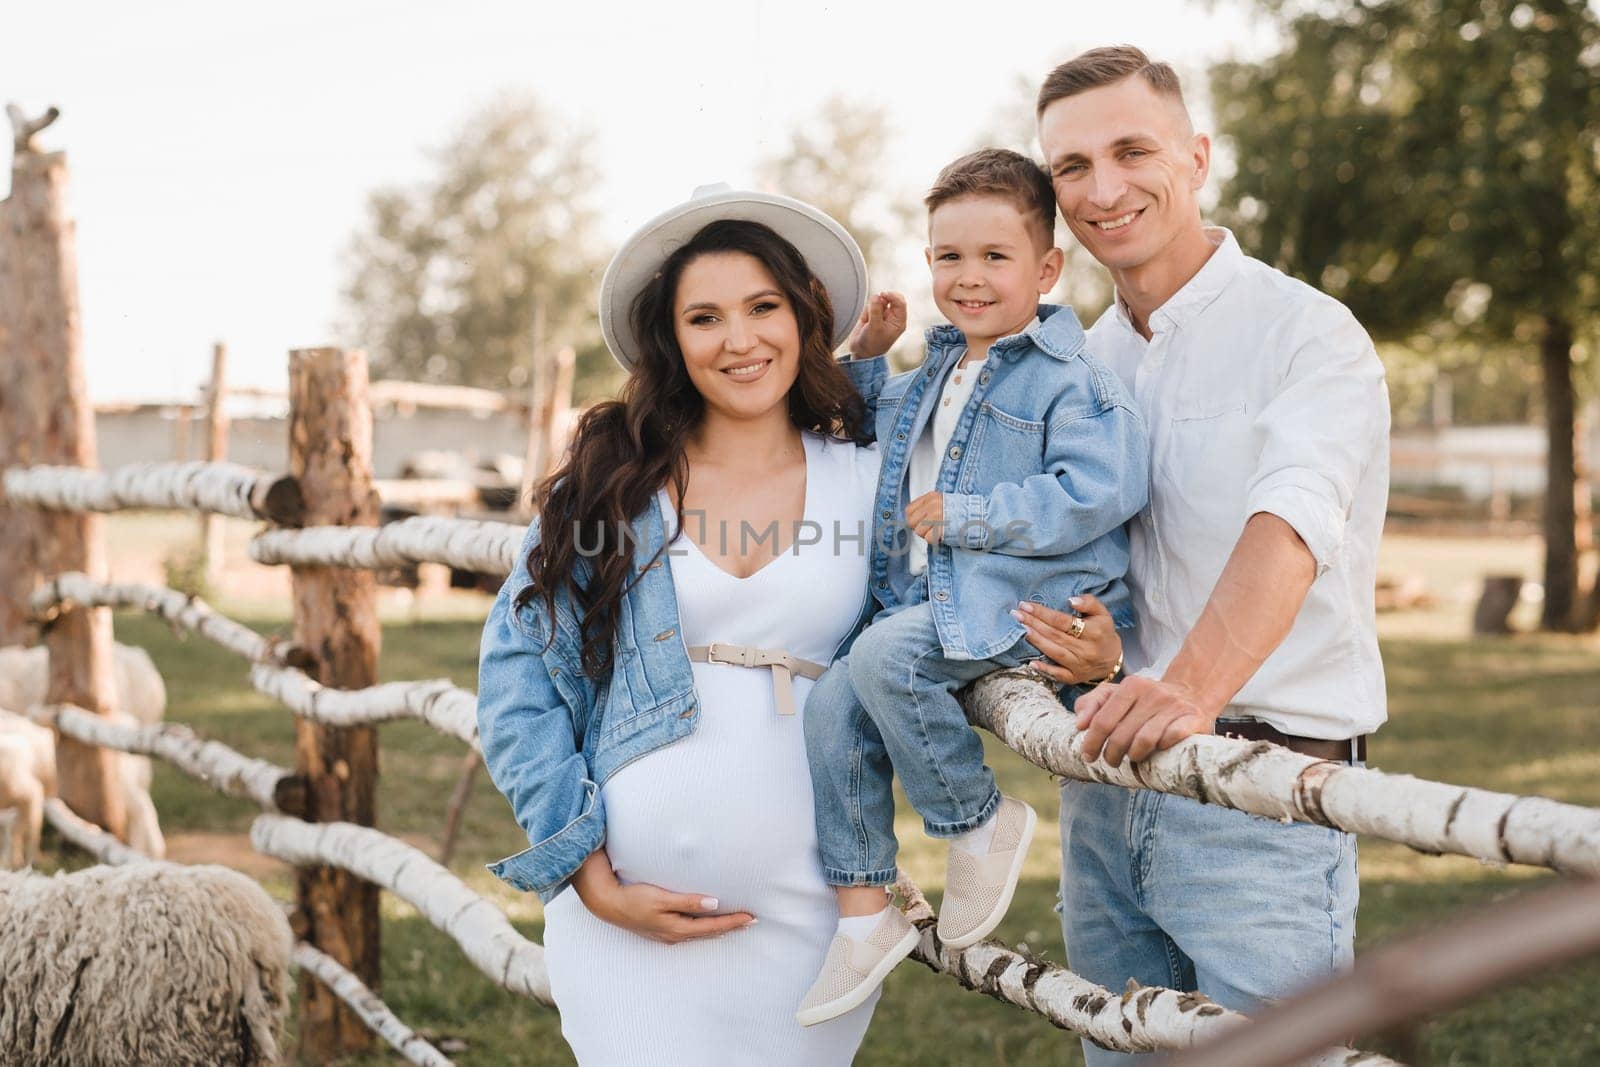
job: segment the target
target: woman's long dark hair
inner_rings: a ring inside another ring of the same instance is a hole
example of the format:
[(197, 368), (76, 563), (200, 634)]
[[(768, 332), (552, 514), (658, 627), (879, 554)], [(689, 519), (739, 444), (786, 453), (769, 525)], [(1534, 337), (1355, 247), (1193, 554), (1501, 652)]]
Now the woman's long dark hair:
[[(705, 403), (688, 375), (676, 338), (673, 306), (683, 269), (704, 254), (743, 253), (754, 257), (771, 273), (793, 308), (799, 328), (800, 350), (797, 378), (788, 395), (788, 414), (796, 427), (862, 444), (870, 442), (863, 402), (832, 354), (834, 315), (828, 293), (792, 244), (764, 225), (744, 220), (722, 220), (709, 224), (669, 256), (632, 305), (629, 318), (642, 349), (618, 399), (597, 404), (582, 415), (561, 466), (538, 486), (534, 499), (542, 533), (527, 560), (532, 584), (520, 594), (517, 607), (541, 596), (553, 619), (558, 591), (567, 590), (581, 620), (583, 670), (590, 678), (603, 679), (610, 671), (621, 600), (632, 584), (633, 520), (645, 511), (652, 494), (669, 482), (680, 501), (689, 481), (685, 446), (702, 417)], [(576, 569), (581, 554), (592, 572), (580, 583)]]

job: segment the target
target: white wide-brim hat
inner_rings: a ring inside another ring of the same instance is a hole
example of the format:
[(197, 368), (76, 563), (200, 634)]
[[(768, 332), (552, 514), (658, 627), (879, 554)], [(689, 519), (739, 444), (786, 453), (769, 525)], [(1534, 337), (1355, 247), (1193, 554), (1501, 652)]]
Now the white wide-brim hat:
[(652, 280), (665, 260), (709, 223), (730, 219), (752, 221), (769, 227), (795, 247), (829, 295), (835, 316), (832, 343), (836, 348), (848, 338), (867, 301), (866, 263), (857, 243), (837, 221), (811, 205), (784, 196), (731, 189), (724, 183), (698, 187), (690, 199), (649, 220), (628, 238), (607, 267), (600, 286), (599, 313), (605, 343), (623, 368), (631, 370), (642, 350), (630, 320), (631, 307), (641, 290)]

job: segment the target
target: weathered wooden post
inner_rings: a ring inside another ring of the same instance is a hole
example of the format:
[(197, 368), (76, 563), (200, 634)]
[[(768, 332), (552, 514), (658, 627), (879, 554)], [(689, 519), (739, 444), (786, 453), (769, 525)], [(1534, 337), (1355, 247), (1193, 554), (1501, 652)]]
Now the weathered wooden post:
[(528, 438), (525, 452), (523, 472), (518, 494), (517, 509), (520, 514), (531, 514), (533, 491), (544, 463), (542, 451), (545, 439), (544, 428), (540, 420), (545, 407), (545, 398), (552, 388), (550, 369), (545, 366), (545, 351), (544, 334), (546, 315), (546, 308), (543, 292), (536, 292), (531, 333), (530, 373), (528, 411)]
[[(227, 460), (229, 421), (226, 411), (226, 347), (221, 341), (214, 343), (211, 379), (205, 394), (206, 424), (206, 461), (215, 463)], [(199, 553), (201, 574), (207, 587), (214, 590), (221, 577), (224, 537), (224, 518), (214, 513), (205, 513), (201, 518)]]
[(546, 400), (543, 416), (544, 434), (541, 468), (538, 473), (540, 480), (549, 475), (558, 465), (564, 451), (565, 441), (564, 432), (570, 417), (574, 387), (576, 354), (572, 345), (560, 347), (555, 356), (554, 386)]
[(194, 423), (195, 406), (191, 404), (181, 404), (176, 407), (173, 429), (174, 433), (173, 458), (174, 462), (188, 462), (191, 458), (190, 453), (191, 449), (190, 442)]
[[(28, 120), (15, 105), (7, 105), (15, 137), (11, 195), (0, 207), (0, 465), (58, 464), (88, 467), (97, 466), (94, 420), (86, 386), (76, 268), (75, 227), (67, 212), (68, 167), (64, 153), (38, 151), (31, 139), (58, 116), (54, 108), (38, 120)], [(23, 641), (28, 598), (40, 578), (75, 569), (98, 577), (105, 574), (103, 517), (88, 513), (42, 512), (26, 515), (0, 507), (0, 643)], [(111, 615), (108, 610), (67, 607), (46, 633), (50, 667), (47, 701), (72, 703), (103, 715), (113, 708)], [(62, 736), (57, 741), (59, 797), (83, 817), (123, 838), (126, 816), (112, 752)]]
[[(320, 347), (290, 352), (290, 469), (304, 493), (306, 525), (377, 526), (378, 499), (372, 485), (372, 425), (366, 356), (359, 351)], [(295, 642), (314, 660), (309, 669), (322, 684), (345, 689), (374, 685), (381, 633), (376, 614), (374, 574), (366, 570), (310, 566), (292, 568)], [(297, 935), (344, 965), (375, 991), (380, 985), (378, 888), (340, 869), (325, 866), (299, 869), (293, 924)], [(375, 728), (333, 728), (300, 718), (296, 726), (296, 770), (307, 778), (308, 819), (374, 825), (378, 748)], [(302, 1058), (318, 1063), (369, 1047), (371, 1032), (320, 982), (305, 974), (301, 981), (300, 1034)]]

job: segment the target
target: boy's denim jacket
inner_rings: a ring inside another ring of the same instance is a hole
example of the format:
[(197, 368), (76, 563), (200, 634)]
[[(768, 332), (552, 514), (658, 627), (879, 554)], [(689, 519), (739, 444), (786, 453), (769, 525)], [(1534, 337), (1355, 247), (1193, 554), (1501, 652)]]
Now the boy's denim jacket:
[[(1147, 504), (1149, 463), (1147, 434), (1116, 375), (1084, 351), (1085, 336), (1071, 308), (1040, 304), (1037, 325), (993, 345), (941, 461), (936, 488), (942, 495), (944, 523), (939, 542), (928, 547), (927, 594), (944, 653), (952, 658), (987, 659), (1014, 645), (1026, 632), (1008, 613), (1021, 598), (1062, 608), (1071, 596), (1088, 592), (1103, 600), (1119, 629), (1134, 624), (1124, 577), (1129, 562), (1126, 523)], [(903, 521), (908, 499), (907, 474), (912, 447), (932, 419), (946, 377), (965, 349), (964, 336), (948, 324), (928, 330), (926, 359), (921, 368), (888, 378), (878, 396), (862, 393), (874, 415), (882, 462), (875, 506), (870, 591), (887, 608), (923, 599), (906, 561), (911, 532)]]
[[(487, 617), (480, 646), (478, 728), (486, 767), (531, 843), (528, 848), (488, 866), (501, 879), (548, 902), (564, 888), (577, 868), (606, 839), (605, 818), (600, 788), (619, 768), (696, 730), (699, 710), (666, 552), (660, 552), (665, 536), (660, 506), (652, 494), (650, 507), (633, 521), (635, 583), (622, 597), (610, 676), (599, 681), (587, 677), (581, 667), (579, 618), (565, 590), (557, 597), (554, 623), (540, 595), (514, 609), (518, 594), (532, 584), (526, 560), (540, 533), (537, 521), (530, 526), (511, 572)], [(869, 397), (884, 383), (884, 360), (846, 368), (859, 389)], [(861, 613), (832, 658), (842, 656), (871, 613), (872, 599), (863, 588)], [(589, 577), (586, 561), (578, 559), (580, 584)]]

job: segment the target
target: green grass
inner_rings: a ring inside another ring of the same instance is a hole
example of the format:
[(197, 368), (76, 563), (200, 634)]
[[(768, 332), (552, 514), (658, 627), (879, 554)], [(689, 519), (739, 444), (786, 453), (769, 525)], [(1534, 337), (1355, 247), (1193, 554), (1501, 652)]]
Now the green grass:
[[(1600, 662), (1594, 643), (1544, 636), (1473, 642), (1406, 638), (1385, 641), (1392, 719), (1376, 741), (1371, 760), (1383, 769), (1512, 792), (1541, 794), (1581, 804), (1600, 805)], [(467, 1047), (452, 1056), (462, 1064), (570, 1064), (554, 1012), (499, 990), (465, 961), (453, 943), (397, 900), (384, 896), (384, 998), (404, 1021), (431, 1036), (463, 1039)], [(915, 964), (893, 974), (858, 1062), (871, 1064), (1081, 1064), (1076, 1039), (1017, 1009), (971, 993)], [(1600, 1062), (1594, 1003), (1600, 996), (1600, 962), (1498, 994), (1422, 1026), (1411, 1043), (1368, 1041), (1367, 1046), (1435, 1065), (1586, 1064)], [(168, 681), (170, 718), (246, 752), (287, 764), (292, 763), (292, 722), (287, 712), (248, 689), (244, 664), (201, 639), (178, 640), (160, 623), (139, 615), (117, 619), (118, 639), (148, 648)], [(1532, 871), (1497, 869), (1459, 858), (1424, 857), (1383, 841), (1363, 841), (1359, 946), (1365, 949), (1549, 879)], [(418, 723), (383, 726), (379, 825), (433, 852), (460, 764), (463, 747)], [(1043, 820), (1023, 886), (998, 936), (1062, 960), (1056, 898), (1055, 788), (1048, 777), (987, 738), (991, 759), (1006, 789), (1033, 802)], [(158, 763), (153, 796), (176, 854), (250, 859), (239, 838), (255, 813)], [(524, 845), (504, 802), (480, 774), (452, 866), (471, 886), (500, 903), (529, 937), (542, 936), (538, 901), (500, 886), (481, 866)], [(444, 676), (474, 686), (477, 623), (451, 620), (391, 625), (384, 630), (383, 679)], [(940, 852), (903, 816), (900, 829), (907, 869), (927, 889), (940, 888)], [(283, 871), (259, 864), (249, 868), (281, 899), (292, 891)], [(398, 1062), (385, 1050), (359, 1062)], [(263, 630), (282, 624), (255, 619)]]

